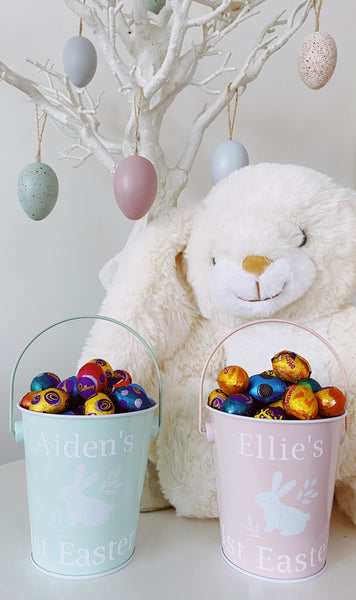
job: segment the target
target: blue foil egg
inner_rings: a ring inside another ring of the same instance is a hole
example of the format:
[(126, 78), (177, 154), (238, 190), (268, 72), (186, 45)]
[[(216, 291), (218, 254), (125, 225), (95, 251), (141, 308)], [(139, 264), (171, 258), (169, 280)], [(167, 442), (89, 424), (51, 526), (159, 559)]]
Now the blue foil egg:
[(229, 396), (222, 404), (219, 411), (227, 413), (244, 416), (252, 416), (255, 411), (256, 407), (256, 403), (254, 399), (250, 396), (245, 394), (234, 394), (236, 395)]
[(211, 172), (214, 184), (218, 183), (222, 179), (234, 171), (248, 165), (249, 163), (249, 157), (246, 148), (241, 143), (231, 140), (226, 140), (218, 145), (214, 150), (211, 159)]
[(56, 174), (50, 166), (41, 162), (31, 163), (24, 167), (19, 176), (17, 184), (17, 192), (20, 203), (26, 214), (33, 220), (38, 221), (43, 219), (48, 216), (55, 206), (58, 197), (59, 187), (58, 179)]
[(251, 376), (249, 380), (249, 386), (247, 390), (248, 394), (260, 402), (267, 404), (277, 401), (283, 394), (288, 385), (278, 377), (269, 375), (266, 371), (259, 374)]
[[(60, 382), (60, 378), (56, 374), (49, 372), (45, 372), (38, 375), (32, 379), (30, 386), (30, 391), (41, 391), (50, 388), (58, 387), (58, 385)], [(62, 390), (65, 391), (67, 390)]]
[(64, 47), (62, 60), (64, 69), (70, 80), (73, 85), (79, 88), (85, 87), (91, 81), (95, 74), (97, 66), (97, 55), (96, 50), (92, 42), (87, 38), (81, 35), (77, 35), (68, 40)]
[(75, 397), (79, 396), (77, 388), (76, 380), (76, 376), (72, 376), (62, 381), (57, 385), (57, 389), (60, 389), (64, 391), (69, 394), (70, 397)]
[(121, 409), (127, 411), (134, 411), (143, 410), (151, 407), (151, 402), (147, 395), (142, 387), (134, 384), (131, 384), (127, 386), (122, 386), (118, 388), (114, 388), (111, 394), (115, 399)]

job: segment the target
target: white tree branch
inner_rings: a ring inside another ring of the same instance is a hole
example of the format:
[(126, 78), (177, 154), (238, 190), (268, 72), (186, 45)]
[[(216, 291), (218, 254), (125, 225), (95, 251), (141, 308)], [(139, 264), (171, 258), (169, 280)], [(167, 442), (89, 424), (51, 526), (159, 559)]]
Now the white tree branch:
[[(147, 10), (146, 0), (86, 0), (62, 0), (95, 36), (95, 45), (101, 52), (110, 70), (118, 93), (123, 93), (128, 101), (130, 108), (123, 139), (118, 142), (108, 141), (100, 132), (98, 111), (101, 106), (101, 93), (95, 101), (86, 88), (80, 91), (72, 85), (67, 77), (53, 68), (48, 62), (43, 65), (33, 60), (29, 61), (48, 79), (46, 85), (21, 76), (0, 62), (0, 79), (22, 91), (47, 114), (58, 129), (75, 140), (72, 146), (60, 155), (78, 162), (77, 167), (93, 155), (110, 173), (114, 171), (118, 160), (134, 151), (136, 128), (134, 101), (140, 97), (140, 87), (143, 91), (138, 133), (139, 152), (154, 162), (159, 178), (158, 196), (150, 213), (154, 215), (173, 206), (185, 184), (205, 131), (227, 104), (226, 90), (218, 90), (216, 82), (219, 77), (234, 72), (230, 93), (231, 97), (238, 90), (241, 95), (249, 83), (256, 79), (268, 58), (282, 47), (303, 23), (313, 6), (314, 0), (293, 0), (297, 5), (287, 18), (278, 16), (264, 28), (258, 40), (240, 69), (233, 65), (229, 66), (229, 54), (222, 58), (221, 64), (205, 76), (196, 75), (203, 59), (220, 54), (218, 44), (242, 23), (258, 14), (257, 9), (268, 0), (168, 0), (158, 15)], [(168, 169), (165, 156), (160, 144), (160, 133), (165, 114), (179, 93), (190, 85), (199, 87), (205, 95), (215, 95), (216, 99), (196, 116), (182, 156), (174, 169)]]
[[(184, 171), (189, 172), (192, 166), (205, 131), (227, 105), (227, 103), (239, 87), (242, 86), (242, 94), (248, 83), (252, 82), (257, 77), (268, 58), (285, 44), (290, 38), (303, 24), (314, 4), (314, 0), (302, 0), (292, 12), (288, 20), (283, 22), (278, 17), (263, 30), (259, 42), (245, 62), (245, 64), (232, 83), (230, 89), (230, 98), (227, 98), (226, 90), (222, 91), (219, 97), (214, 104), (205, 110), (195, 121), (193, 125), (191, 134), (182, 156), (177, 164), (177, 168)], [(287, 24), (286, 31), (280, 37), (274, 36), (269, 39), (265, 39), (267, 34), (275, 31), (276, 27), (281, 25), (286, 22)]]

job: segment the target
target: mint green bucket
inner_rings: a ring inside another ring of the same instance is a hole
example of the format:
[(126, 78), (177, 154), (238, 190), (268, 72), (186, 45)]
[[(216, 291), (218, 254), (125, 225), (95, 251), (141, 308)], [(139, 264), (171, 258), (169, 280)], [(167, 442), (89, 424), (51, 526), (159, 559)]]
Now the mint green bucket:
[[(128, 564), (134, 555), (136, 534), (150, 439), (157, 434), (161, 418), (161, 378), (156, 360), (150, 348), (140, 335), (125, 324), (108, 317), (98, 316), (83, 316), (66, 319), (53, 324), (42, 331), (29, 342), (18, 357), (12, 372), (10, 392), (10, 429), (18, 443), (24, 441), (28, 500), (31, 534), (32, 562), (40, 569), (57, 577), (84, 578), (101, 576), (122, 568)], [(127, 329), (143, 343), (154, 362), (159, 384), (159, 417), (154, 415), (157, 404), (143, 411), (94, 417), (84, 416), (54, 415), (34, 412), (18, 407), (22, 414), (22, 420), (14, 423), (13, 414), (14, 381), (18, 365), (27, 348), (41, 335), (56, 325), (79, 319), (103, 319)]]

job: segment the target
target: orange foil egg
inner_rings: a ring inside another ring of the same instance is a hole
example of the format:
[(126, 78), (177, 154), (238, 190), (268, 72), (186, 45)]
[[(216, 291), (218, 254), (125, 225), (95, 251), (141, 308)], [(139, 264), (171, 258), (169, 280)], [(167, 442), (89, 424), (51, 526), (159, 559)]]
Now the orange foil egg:
[(308, 420), (313, 419), (317, 416), (319, 408), (317, 399), (311, 390), (299, 385), (293, 385), (288, 387), (283, 396), (283, 408), (288, 415), (295, 417), (298, 419)]
[(311, 372), (311, 368), (307, 360), (293, 352), (284, 350), (277, 354), (271, 359), (274, 372), (282, 379), (292, 383), (296, 383), (301, 379), (310, 377)]
[(249, 382), (249, 377), (246, 371), (242, 367), (236, 366), (228, 366), (223, 369), (220, 372), (217, 379), (220, 388), (223, 392), (229, 396), (246, 390), (248, 386)]
[(346, 398), (342, 391), (335, 387), (326, 387), (319, 390), (314, 394), (317, 399), (319, 407), (319, 414), (323, 417), (334, 417), (343, 414), (345, 410)]

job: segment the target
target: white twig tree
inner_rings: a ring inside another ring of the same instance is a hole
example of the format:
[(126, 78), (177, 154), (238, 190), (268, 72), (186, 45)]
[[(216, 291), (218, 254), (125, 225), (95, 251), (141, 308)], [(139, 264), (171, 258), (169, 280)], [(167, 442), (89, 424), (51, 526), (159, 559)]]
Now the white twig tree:
[[(158, 177), (158, 193), (149, 214), (151, 219), (177, 204), (179, 195), (185, 186), (205, 131), (221, 112), (236, 92), (241, 96), (249, 83), (256, 79), (269, 57), (280, 49), (303, 24), (314, 4), (314, 0), (299, 0), (289, 12), (285, 11), (266, 24), (252, 50), (240, 68), (229, 65), (231, 55), (222, 56), (220, 66), (204, 79), (199, 81), (198, 67), (202, 60), (219, 54), (219, 43), (242, 23), (258, 14), (257, 8), (269, 0), (168, 0), (158, 15), (147, 9), (147, 0), (63, 0), (92, 33), (91, 39), (104, 58), (112, 74), (119, 94), (124, 94), (129, 104), (130, 110), (123, 138), (115, 142), (109, 141), (102, 133), (98, 116), (102, 93), (94, 100), (88, 88), (80, 89), (73, 86), (66, 75), (53, 69), (50, 63), (40, 64), (36, 60), (28, 59), (44, 75), (44, 83), (23, 77), (0, 62), (0, 79), (24, 92), (52, 121), (64, 134), (73, 138), (75, 143), (61, 155), (82, 163), (92, 155), (112, 174), (121, 158), (134, 154), (136, 137), (135, 101), (142, 95), (140, 115), (138, 152), (154, 164)], [(181, 154), (174, 166), (169, 166), (160, 142), (163, 119), (177, 97), (188, 86), (199, 86), (202, 97), (202, 109), (195, 117)], [(226, 84), (216, 87), (225, 73), (231, 73), (228, 98)]]

